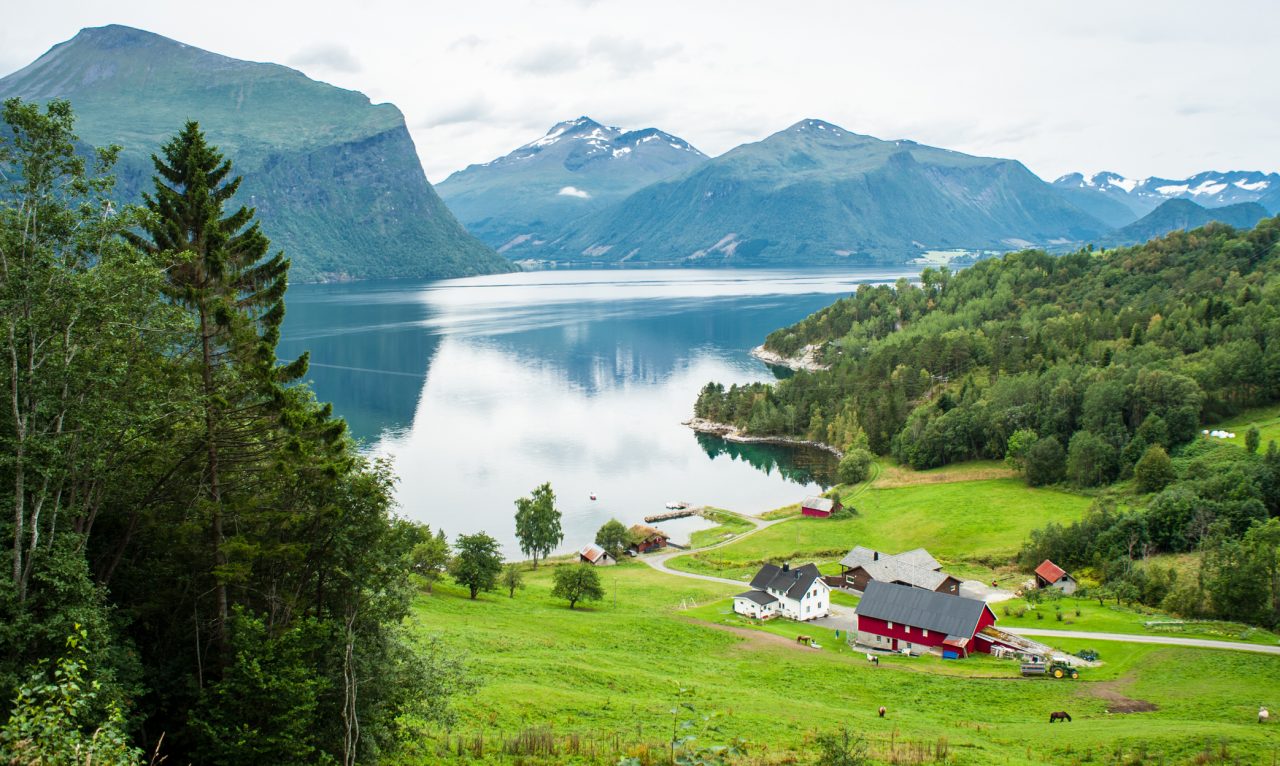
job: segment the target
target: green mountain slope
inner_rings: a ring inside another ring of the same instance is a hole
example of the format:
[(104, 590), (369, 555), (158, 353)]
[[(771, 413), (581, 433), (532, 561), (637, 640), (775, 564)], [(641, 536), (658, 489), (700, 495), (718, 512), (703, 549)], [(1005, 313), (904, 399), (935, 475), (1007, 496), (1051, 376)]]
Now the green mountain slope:
[(906, 141), (884, 141), (811, 118), (758, 142), (738, 147), (675, 178), (646, 187), (613, 206), (583, 219), (568, 235), (542, 249), (560, 259), (623, 262), (663, 262), (690, 265), (763, 265), (798, 266), (904, 261), (936, 248), (1010, 249), (1035, 244), (1054, 245), (1095, 237), (1109, 227), (1067, 202), (1018, 162), (970, 156)]
[(603, 125), (585, 116), (556, 124), (544, 136), (500, 158), (456, 172), (436, 187), (452, 211), (473, 233), (502, 252), (527, 250), (558, 236), (569, 222), (602, 208), (647, 185), (678, 174), (707, 160), (704, 154), (681, 139), (654, 128), (630, 131)]
[(1132, 244), (1146, 241), (1174, 231), (1197, 228), (1214, 221), (1242, 229), (1249, 229), (1268, 216), (1267, 210), (1258, 202), (1246, 202), (1208, 209), (1188, 199), (1170, 199), (1142, 218), (1116, 231), (1105, 240), (1106, 244), (1117, 245)]
[(211, 140), (231, 158), (244, 180), (238, 200), (257, 207), (267, 235), (292, 258), (294, 281), (352, 278), (449, 277), (509, 270), (510, 265), (465, 231), (428, 184), (400, 111), (390, 104), (373, 105), (365, 95), (318, 82), (284, 66), (236, 60), (137, 29), (114, 25), (85, 29), (21, 70), (0, 80), (0, 97), (17, 96), (28, 100), (69, 99), (76, 111), (80, 138), (91, 145), (120, 144), (125, 148), (118, 171), (121, 195), (131, 200), (150, 187), (150, 155), (189, 118), (199, 121)]

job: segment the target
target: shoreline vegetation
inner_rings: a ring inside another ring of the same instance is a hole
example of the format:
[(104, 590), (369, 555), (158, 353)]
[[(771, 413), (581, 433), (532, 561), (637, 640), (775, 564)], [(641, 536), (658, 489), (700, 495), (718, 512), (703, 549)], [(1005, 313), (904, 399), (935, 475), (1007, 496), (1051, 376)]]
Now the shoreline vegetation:
[(758, 436), (743, 434), (738, 427), (731, 424), (717, 422), (697, 417), (681, 422), (696, 432), (717, 436), (727, 441), (746, 444), (771, 444), (815, 448), (831, 453), (838, 459), (844, 456), (844, 452), (831, 445), (816, 441), (784, 436)]
[(754, 347), (750, 352), (752, 356), (768, 365), (783, 367), (795, 371), (806, 371), (811, 372), (824, 371), (830, 369), (828, 365), (821, 364), (818, 360), (820, 349), (819, 345), (810, 344), (803, 347), (798, 355), (792, 356), (785, 356), (779, 353), (768, 349), (763, 345)]

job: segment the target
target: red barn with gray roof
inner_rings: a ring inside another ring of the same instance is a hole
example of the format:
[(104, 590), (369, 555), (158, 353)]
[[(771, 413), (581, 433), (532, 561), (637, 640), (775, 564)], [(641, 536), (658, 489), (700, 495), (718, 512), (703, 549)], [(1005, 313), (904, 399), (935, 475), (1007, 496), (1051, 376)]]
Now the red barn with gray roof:
[(996, 622), (996, 615), (984, 601), (940, 593), (904, 585), (872, 581), (868, 585), (857, 608), (857, 642), (866, 646), (891, 651), (908, 650), (916, 654), (937, 647), (965, 656), (975, 651), (990, 653), (992, 638), (981, 633)]

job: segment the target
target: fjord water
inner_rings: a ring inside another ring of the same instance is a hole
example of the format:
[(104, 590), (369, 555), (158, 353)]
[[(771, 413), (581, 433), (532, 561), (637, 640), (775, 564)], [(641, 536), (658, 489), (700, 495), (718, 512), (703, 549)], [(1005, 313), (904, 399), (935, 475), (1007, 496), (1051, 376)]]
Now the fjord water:
[[(769, 332), (798, 320), (867, 282), (887, 282), (905, 274), (902, 270), (843, 271), (614, 270), (606, 271), (545, 271), (431, 282), (368, 282), (290, 287), (279, 355), (283, 360), (311, 351), (310, 379), (319, 399), (330, 402), (371, 455), (390, 458), (400, 479), (396, 491), (402, 514), (453, 535), (484, 530), (501, 541), (507, 554), (516, 555), (512, 501), (550, 480), (564, 516), (564, 551), (591, 541), (598, 527), (612, 516), (630, 525), (678, 500), (753, 513), (797, 501), (831, 483), (835, 460), (824, 451), (732, 443), (696, 434), (684, 426), (701, 385), (713, 380), (728, 384), (773, 379), (774, 372), (748, 354)], [(706, 522), (693, 519), (660, 525), (678, 540)]]

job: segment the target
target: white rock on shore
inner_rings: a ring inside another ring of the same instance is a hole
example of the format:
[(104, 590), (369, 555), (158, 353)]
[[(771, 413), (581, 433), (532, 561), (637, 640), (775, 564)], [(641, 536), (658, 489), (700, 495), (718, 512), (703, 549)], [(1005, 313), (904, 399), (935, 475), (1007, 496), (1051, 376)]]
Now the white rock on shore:
[(793, 357), (786, 357), (767, 349), (763, 345), (752, 348), (751, 355), (767, 364), (784, 367), (798, 371), (802, 370), (812, 372), (830, 369), (827, 365), (817, 362), (820, 346), (811, 344), (804, 347), (800, 355)]

